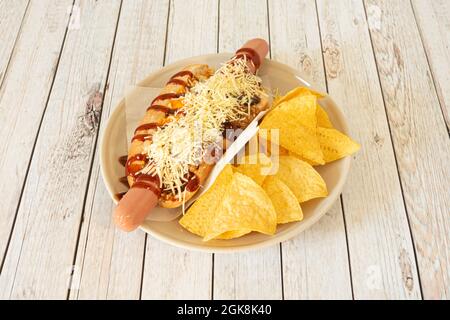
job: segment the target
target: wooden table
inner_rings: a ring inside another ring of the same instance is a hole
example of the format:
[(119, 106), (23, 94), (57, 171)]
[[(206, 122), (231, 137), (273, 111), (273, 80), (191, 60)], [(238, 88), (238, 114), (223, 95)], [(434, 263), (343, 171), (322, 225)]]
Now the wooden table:
[[(3, 178), (0, 191), (0, 298), (37, 298), (78, 299), (96, 298), (255, 299), (422, 299), (450, 299), (450, 291), (450, 1), (446, 0), (367, 0), (297, 0), (248, 0), (244, 1), (210, 0), (97, 1), (71, 0), (0, 0), (0, 130), (3, 141), (0, 147), (0, 173)], [(342, 108), (348, 119), (353, 137), (362, 144), (362, 149), (354, 158), (350, 175), (340, 200), (315, 226), (292, 240), (264, 250), (235, 254), (210, 254), (186, 251), (166, 245), (141, 232), (126, 234), (115, 229), (111, 217), (113, 205), (102, 180), (99, 167), (99, 140), (110, 113), (128, 87), (164, 65), (185, 57), (221, 51), (232, 51), (251, 37), (262, 37), (271, 42), (271, 58), (298, 68), (319, 90), (327, 91)]]

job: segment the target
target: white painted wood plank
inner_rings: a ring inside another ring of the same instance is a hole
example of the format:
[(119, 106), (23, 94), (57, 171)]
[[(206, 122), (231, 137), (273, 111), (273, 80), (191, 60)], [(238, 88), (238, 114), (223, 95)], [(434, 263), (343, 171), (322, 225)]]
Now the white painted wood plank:
[(432, 1), (422, 0), (413, 0), (412, 3), (416, 19), (431, 69), (441, 106), (446, 122), (448, 131), (450, 129), (450, 1), (446, 0), (436, 0)]
[[(334, 206), (317, 224), (294, 239), (282, 244), (284, 295), (285, 299), (352, 299), (352, 293), (345, 230), (340, 199)], [(301, 71), (305, 79), (321, 92), (326, 92), (326, 85), (315, 1), (311, 0), (290, 1), (269, 1), (272, 56), (275, 60), (285, 63)]]
[(317, 18), (315, 0), (285, 0), (279, 1), (269, 0), (269, 6), (271, 41), (271, 50), (273, 59), (287, 64), (301, 71), (304, 78), (322, 92), (326, 92), (326, 86), (319, 29)]
[(18, 1), (0, 1), (0, 30), (3, 30), (0, 34), (0, 86), (2, 84), (10, 58), (24, 18), (29, 0), (20, 0)]
[(0, 184), (0, 208), (0, 258), (3, 260), (14, 220), (22, 188), (35, 139), (39, 126), (41, 116), (45, 108), (55, 71), (69, 16), (66, 12), (68, 6), (72, 4), (71, 0), (57, 2), (49, 0), (31, 3), (14, 50), (4, 83), (0, 90), (0, 135), (3, 139), (0, 149), (0, 175), (7, 183)]
[(259, 300), (270, 299), (278, 300), (282, 298), (282, 290), (281, 265), (279, 245), (259, 250), (241, 253), (215, 254), (214, 267), (214, 299), (232, 299), (257, 299)]
[[(409, 1), (365, 1), (370, 21), (375, 22), (369, 26), (371, 34), (387, 111), (405, 199), (415, 245), (424, 299), (450, 299), (450, 197), (448, 184), (450, 180), (450, 142), (445, 124), (420, 36)], [(380, 24), (375, 23), (378, 16)]]
[[(93, 173), (89, 185), (89, 189), (85, 211), (85, 217), (80, 238), (76, 268), (79, 272), (79, 281), (71, 290), (71, 299), (138, 299), (140, 295), (142, 273), (145, 245), (145, 234), (141, 231), (126, 233), (117, 229), (112, 220), (113, 203), (106, 189), (100, 173), (99, 159), (96, 155), (93, 167)], [(125, 94), (128, 89), (153, 71), (161, 67), (163, 63), (169, 0), (150, 1), (140, 0), (123, 2), (116, 38), (103, 111), (100, 130), (100, 136), (106, 126), (110, 113)], [(98, 144), (96, 154), (100, 148)]]
[(283, 244), (282, 250), (283, 256), (283, 274), (285, 299), (352, 299), (351, 277), (349, 268), (344, 225), (343, 224), (343, 215), (340, 201), (337, 201), (331, 209), (312, 227), (294, 239)]
[[(155, 299), (159, 298), (170, 299), (209, 299), (211, 295), (212, 269), (212, 254), (187, 251), (172, 247), (148, 236), (146, 249), (142, 293), (142, 299)], [(168, 33), (166, 59), (167, 64), (186, 57), (216, 52), (217, 50), (218, 1), (187, 0), (189, 1), (176, 0), (171, 2)]]
[(79, 13), (80, 24), (74, 24), (73, 29), (69, 29), (54, 84), (35, 149), (18, 214), (10, 248), (0, 280), (2, 285), (3, 296), (23, 299), (40, 298), (65, 299), (67, 296), (81, 218), (83, 202), (97, 133), (98, 119), (101, 108), (103, 91), (105, 84), (120, 5), (120, 1), (90, 1), (76, 1), (74, 9), (75, 14)]
[(343, 203), (346, 222), (354, 295), (355, 299), (415, 299), (421, 297), (412, 243), (401, 190), (380, 87), (362, 2), (358, 0), (333, 1), (319, 0), (318, 5), (318, 12), (329, 93), (342, 108), (347, 117), (353, 136), (363, 147), (356, 155), (343, 194)]
[[(269, 248), (260, 250), (233, 254), (215, 254), (214, 265), (214, 299), (282, 299), (281, 266), (279, 244)], [(233, 52), (243, 45), (248, 39), (257, 37), (269, 40), (269, 32), (266, 0), (252, 0), (250, 1), (221, 1), (220, 5), (219, 40), (219, 51)]]

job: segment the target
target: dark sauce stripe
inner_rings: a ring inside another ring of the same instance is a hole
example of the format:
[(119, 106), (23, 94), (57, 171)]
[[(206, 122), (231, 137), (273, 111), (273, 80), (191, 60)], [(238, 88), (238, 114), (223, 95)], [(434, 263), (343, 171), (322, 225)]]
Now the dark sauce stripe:
[(134, 133), (136, 134), (139, 131), (145, 130), (156, 129), (160, 126), (159, 125), (158, 123), (147, 123), (142, 125), (141, 125), (137, 127)]
[(115, 194), (115, 197), (118, 199), (116, 200), (121, 200), (126, 193), (127, 192), (123, 192)]
[(236, 51), (236, 56), (240, 55), (238, 54), (243, 54), (247, 56), (252, 60), (254, 64), (256, 69), (258, 69), (259, 68), (261, 63), (258, 53), (254, 50), (250, 48), (242, 48)]
[(195, 78), (194, 74), (190, 71), (186, 70), (182, 70), (184, 71), (181, 71), (173, 75), (171, 78), (172, 79), (179, 77), (190, 76), (188, 77)]
[(126, 186), (129, 187), (127, 176), (126, 176), (119, 178), (119, 181)]
[(194, 192), (198, 189), (200, 185), (200, 181), (198, 177), (195, 173), (191, 173), (191, 177), (187, 183), (185, 189), (189, 192)]
[(148, 110), (146, 111), (152, 110), (156, 111), (163, 112), (166, 114), (175, 114), (177, 110), (178, 109), (172, 109), (166, 106), (160, 105), (152, 105), (146, 109)]
[(184, 80), (178, 79), (171, 79), (165, 84), (176, 84), (184, 87), (188, 87), (187, 81), (186, 83)]
[(135, 183), (133, 184), (132, 188), (141, 188), (146, 189), (151, 191), (158, 197), (160, 196), (161, 192), (159, 177), (155, 175), (155, 176), (144, 174), (140, 174), (137, 178)]
[(150, 141), (152, 140), (152, 136), (153, 134), (151, 133), (149, 134), (140, 134), (134, 135), (131, 141), (131, 142), (135, 141), (139, 141), (143, 142), (148, 140)]
[[(137, 154), (129, 158), (126, 164), (126, 175), (129, 176), (135, 177), (138, 171), (142, 169), (146, 164), (148, 162), (148, 158), (146, 155), (142, 154)], [(135, 164), (137, 162), (144, 162), (144, 164), (143, 165), (139, 165)]]
[(150, 105), (152, 106), (156, 101), (161, 100), (175, 99), (180, 97), (182, 95), (178, 93), (164, 93), (166, 94), (162, 94), (153, 99), (153, 100)]
[(129, 156), (125, 155), (120, 157), (119, 158), (118, 160), (121, 165), (124, 166), (126, 165), (128, 157)]

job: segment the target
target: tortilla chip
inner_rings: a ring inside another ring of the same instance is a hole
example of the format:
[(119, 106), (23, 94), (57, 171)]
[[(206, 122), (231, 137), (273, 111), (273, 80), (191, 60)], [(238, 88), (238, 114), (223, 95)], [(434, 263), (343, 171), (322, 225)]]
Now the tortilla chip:
[(333, 126), (325, 110), (318, 104), (317, 105), (316, 113), (317, 123), (317, 127), (329, 128), (333, 128)]
[(271, 235), (275, 233), (277, 217), (275, 210), (270, 199), (261, 187), (254, 181), (250, 178), (242, 174), (235, 172), (230, 186), (226, 193), (219, 195), (223, 197), (221, 205), (217, 208), (217, 212), (206, 233), (203, 240), (206, 241), (213, 239), (229, 231), (255, 231)]
[(272, 165), (272, 163), (269, 157), (262, 153), (250, 155), (245, 156), (240, 160), (241, 164), (238, 165), (233, 168), (235, 172), (238, 172), (247, 176), (253, 179), (257, 184), (261, 185), (266, 177), (270, 172)]
[(335, 129), (329, 128), (321, 128), (317, 128), (317, 132), (321, 148), (324, 155), (324, 159), (327, 163), (344, 157), (352, 154), (356, 152), (360, 149), (360, 145), (344, 134)]
[(272, 176), (268, 176), (264, 181), (263, 188), (271, 200), (277, 214), (277, 224), (288, 223), (294, 221), (300, 221), (303, 219), (303, 215), (302, 210), (298, 201), (293, 192), (289, 188), (286, 184), (276, 177)]
[(275, 176), (287, 185), (292, 191), (300, 203), (319, 197), (324, 197), (328, 195), (327, 188), (325, 182), (317, 171), (309, 164), (293, 156), (279, 156), (279, 169)]
[(283, 147), (305, 159), (318, 164), (324, 164), (323, 155), (320, 146), (318, 138), (316, 134), (317, 121), (316, 114), (316, 96), (309, 95), (295, 98), (281, 104), (266, 115), (259, 128), (267, 130), (266, 136), (269, 141), (272, 134), (270, 130), (279, 129), (279, 144)]
[(212, 186), (200, 197), (193, 204), (179, 221), (182, 226), (191, 232), (200, 236), (204, 237), (212, 221), (213, 221), (219, 206), (221, 205), (223, 199), (223, 195), (227, 193), (233, 177), (233, 172), (231, 165), (227, 165), (218, 176)]
[(276, 99), (274, 99), (274, 101), (273, 105), (276, 106), (281, 103), (290, 100), (295, 97), (308, 95), (312, 95), (318, 98), (323, 98), (325, 95), (322, 94), (313, 90), (309, 89), (306, 87), (296, 87), (287, 93), (283, 96)]
[(237, 230), (233, 231), (228, 231), (223, 233), (215, 238), (215, 239), (226, 240), (237, 238), (242, 236), (251, 232), (251, 230)]

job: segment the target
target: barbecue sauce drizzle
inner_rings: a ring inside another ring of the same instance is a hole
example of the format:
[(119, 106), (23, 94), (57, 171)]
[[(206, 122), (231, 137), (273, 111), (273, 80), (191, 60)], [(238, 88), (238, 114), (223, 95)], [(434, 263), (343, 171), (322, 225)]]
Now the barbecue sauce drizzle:
[[(159, 186), (160, 181), (158, 176), (139, 173), (140, 170), (145, 166), (148, 159), (145, 154), (138, 154), (128, 158), (126, 155), (119, 158), (119, 162), (125, 167), (126, 176), (120, 178), (121, 183), (128, 185), (128, 181), (127, 177), (130, 176), (136, 179), (133, 187), (143, 188), (153, 191), (158, 197), (162, 194)], [(153, 100), (147, 110), (151, 109), (157, 111), (163, 112), (167, 115), (176, 113), (177, 109), (172, 109), (166, 106), (154, 104), (156, 101), (179, 98), (183, 94), (171, 93), (166, 93), (158, 96)], [(254, 64), (255, 69), (259, 69), (261, 62), (256, 51), (250, 48), (241, 48), (236, 52), (234, 57), (238, 59), (244, 58), (249, 60)], [(142, 134), (137, 134), (138, 131), (156, 129), (160, 126), (156, 123), (147, 123), (136, 128), (132, 141), (138, 140), (143, 142), (147, 140), (151, 141), (152, 133)], [(173, 75), (166, 84), (176, 84), (182, 86), (184, 90), (190, 82), (189, 79), (186, 81), (175, 78), (187, 76), (191, 79), (196, 79), (192, 71), (184, 70)], [(199, 187), (199, 178), (195, 173), (190, 172), (187, 182), (183, 187), (189, 192), (195, 192)], [(131, 167), (135, 161), (141, 161), (145, 164), (137, 170)], [(119, 200), (123, 197), (126, 192), (116, 194)]]
[[(128, 186), (128, 176), (135, 178), (135, 181), (131, 188), (143, 188), (149, 190), (159, 197), (161, 195), (160, 180), (157, 175), (144, 174), (139, 171), (144, 168), (148, 161), (147, 155), (143, 154), (137, 154), (130, 157), (124, 156), (120, 157), (119, 161), (125, 168), (126, 175), (118, 180)], [(173, 109), (163, 105), (157, 104), (154, 102), (172, 99), (176, 99), (182, 96), (182, 94), (176, 93), (165, 93), (154, 98), (147, 110), (151, 110), (163, 112), (167, 115), (171, 115), (176, 113), (178, 109)], [(138, 126), (135, 131), (131, 142), (136, 140), (144, 142), (145, 141), (151, 141), (152, 133), (138, 134), (139, 131), (156, 129), (161, 125), (157, 123), (148, 123)], [(187, 81), (176, 78), (187, 76), (191, 79), (196, 79), (192, 72), (187, 70), (184, 70), (177, 73), (170, 78), (167, 84), (173, 83), (182, 86), (184, 90), (190, 82), (189, 78)], [(199, 187), (199, 177), (194, 173), (190, 171), (189, 178), (184, 187), (187, 191), (192, 192), (196, 191)], [(126, 192), (115, 194), (120, 200)], [(136, 162), (142, 163), (144, 164), (136, 164)]]

